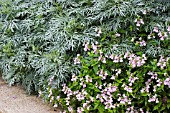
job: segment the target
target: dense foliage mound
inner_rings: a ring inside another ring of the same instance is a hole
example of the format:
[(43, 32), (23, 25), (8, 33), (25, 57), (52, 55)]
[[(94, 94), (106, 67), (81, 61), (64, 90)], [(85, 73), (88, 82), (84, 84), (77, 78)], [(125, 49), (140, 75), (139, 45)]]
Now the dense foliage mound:
[(47, 101), (51, 103), (55, 107), (59, 105), (68, 112), (112, 112), (145, 112), (162, 111), (167, 112), (170, 106), (169, 95), (169, 58), (170, 48), (169, 44), (170, 20), (170, 3), (157, 0), (152, 0), (148, 1), (142, 0), (0, 0), (0, 59), (0, 68), (4, 79), (8, 81), (10, 85), (17, 83), (22, 84), (29, 93), (38, 92)]

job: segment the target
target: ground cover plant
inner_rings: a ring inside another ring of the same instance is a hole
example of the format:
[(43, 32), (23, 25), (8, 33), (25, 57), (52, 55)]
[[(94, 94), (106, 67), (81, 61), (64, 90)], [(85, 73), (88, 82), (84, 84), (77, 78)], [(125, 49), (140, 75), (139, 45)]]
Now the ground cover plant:
[[(80, 55), (79, 53), (73, 62), (79, 66), (82, 66), (79, 75), (73, 74), (70, 82), (64, 83), (61, 89), (54, 89), (51, 87), (48, 88), (49, 92), (45, 95), (49, 95), (48, 96), (47, 100), (51, 102), (55, 107), (59, 105), (66, 109), (64, 112), (74, 113), (75, 112), (79, 113), (86, 112), (102, 113), (105, 112), (111, 113), (116, 112), (114, 113), (120, 112), (125, 113), (134, 112), (138, 113), (139, 112), (143, 113), (146, 112), (168, 112), (170, 107), (169, 87), (169, 52), (162, 55), (154, 55), (148, 54), (147, 46), (154, 45), (159, 49), (163, 47), (169, 48), (168, 44), (170, 40), (170, 26), (166, 27), (164, 31), (156, 26), (153, 29), (147, 36), (146, 31), (141, 37), (139, 34), (135, 34), (139, 31), (143, 31), (142, 28), (147, 22), (140, 18), (134, 21), (136, 25), (134, 28), (134, 33), (130, 32), (133, 37), (120, 33), (116, 33), (112, 35), (110, 42), (106, 43), (102, 37), (102, 33), (100, 42), (86, 42), (84, 45), (84, 50), (88, 53), (85, 55)], [(130, 50), (125, 50), (120, 52), (114, 51), (118, 48), (113, 45), (110, 48), (110, 44), (115, 38), (126, 38), (128, 43), (134, 48)], [(41, 91), (39, 95), (44, 95)], [(96, 27), (96, 33), (98, 30)]]
[(166, 112), (169, 108), (169, 88), (168, 90), (169, 82), (169, 52), (170, 12), (170, 6), (168, 2), (137, 0), (49, 0), (33, 0), (29, 1), (25, 0), (6, 0), (0, 2), (0, 13), (0, 49), (0, 67), (3, 77), (11, 85), (18, 83), (22, 84), (29, 93), (37, 93), (39, 90), (39, 95), (46, 101), (55, 107), (60, 106), (68, 112), (131, 112), (129, 111), (144, 112)]

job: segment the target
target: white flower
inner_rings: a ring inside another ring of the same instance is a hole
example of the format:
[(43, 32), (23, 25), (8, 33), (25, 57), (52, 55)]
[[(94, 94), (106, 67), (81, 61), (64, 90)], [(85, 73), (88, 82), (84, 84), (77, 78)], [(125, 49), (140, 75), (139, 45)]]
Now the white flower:
[(54, 104), (53, 108), (54, 107), (58, 107), (58, 104)]

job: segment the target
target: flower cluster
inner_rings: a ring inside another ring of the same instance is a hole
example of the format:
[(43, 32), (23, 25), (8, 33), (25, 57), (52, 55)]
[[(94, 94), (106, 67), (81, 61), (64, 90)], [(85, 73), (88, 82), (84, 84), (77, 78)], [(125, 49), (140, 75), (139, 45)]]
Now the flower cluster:
[(138, 56), (134, 54), (130, 54), (128, 51), (126, 54), (125, 52), (124, 58), (127, 58), (129, 61), (129, 65), (133, 66), (132, 67), (132, 68), (139, 67), (145, 64), (145, 62), (147, 59), (144, 53), (142, 56), (143, 57)]
[(105, 72), (102, 70), (101, 70), (96, 74), (100, 74), (98, 75), (103, 79), (101, 80), (105, 80), (108, 75), (108, 74), (105, 70)]
[(155, 95), (149, 98), (148, 102), (154, 102), (159, 103), (159, 101), (157, 97), (157, 94), (155, 94)]
[(80, 64), (80, 57), (79, 59), (80, 54), (77, 54), (77, 56), (74, 60), (74, 64)]
[(146, 46), (146, 43), (144, 39), (143, 41), (141, 37), (140, 36), (139, 41), (136, 41), (136, 44), (139, 44), (142, 48), (142, 46)]
[(154, 81), (156, 81), (156, 83), (153, 87), (153, 91), (156, 92), (157, 91), (157, 87), (159, 87), (163, 84), (162, 83), (161, 79), (158, 78), (158, 74), (156, 72), (152, 72), (150, 70), (147, 74), (152, 76), (145, 82), (146, 87), (144, 88), (142, 88), (141, 92), (143, 93), (145, 90), (148, 94), (149, 92), (150, 86), (153, 84), (150, 84)]
[(144, 22), (143, 19), (135, 19), (136, 25), (136, 26), (140, 27), (138, 26), (142, 26), (140, 25), (145, 23)]
[(76, 75), (74, 74), (73, 73), (71, 81), (76, 81), (78, 79)]
[(167, 85), (170, 89), (170, 77), (168, 78), (166, 78), (164, 82), (164, 85)]
[(112, 55), (114, 54), (110, 55), (110, 57), (109, 58), (113, 60), (114, 63), (123, 62), (123, 58), (121, 54), (119, 55)]
[(88, 82), (92, 82), (92, 78), (88, 75), (85, 76), (85, 80), (88, 84)]
[(122, 87), (124, 87), (124, 90), (130, 93), (132, 93), (132, 88), (127, 85), (123, 84)]
[(106, 58), (107, 57), (103, 56), (103, 54), (102, 50), (99, 50), (100, 54), (99, 59), (98, 57), (98, 61), (103, 61), (101, 62), (106, 63)]
[(107, 87), (104, 88), (101, 92), (101, 94), (97, 94), (96, 99), (99, 99), (101, 103), (103, 103), (105, 105), (105, 109), (114, 108), (115, 108), (115, 105), (113, 105), (113, 100), (112, 95), (115, 91), (116, 93), (117, 87), (118, 86), (113, 86), (110, 82), (107, 86)]
[(158, 35), (161, 41), (162, 40), (163, 40), (168, 37), (167, 32), (159, 32)]
[[(168, 26), (167, 31), (167, 32), (163, 31), (160, 31), (158, 27), (154, 27), (153, 32), (157, 34), (160, 40), (162, 40), (162, 41), (166, 39), (164, 38), (168, 38), (168, 32), (167, 34), (168, 31), (170, 35), (170, 26)], [(148, 39), (149, 38), (150, 40), (151, 37), (150, 36), (152, 35), (149, 35)], [(153, 36), (154, 38), (156, 37), (154, 36)], [(152, 34), (152, 33), (151, 32), (151, 34)]]
[(154, 27), (153, 32), (159, 33), (157, 32), (159, 32), (159, 28), (158, 27)]
[(157, 64), (157, 66), (161, 68), (162, 69), (164, 69), (166, 66), (166, 64), (169, 59), (169, 57), (166, 58), (166, 59), (162, 56), (161, 56)]
[(90, 50), (89, 45), (89, 43), (87, 42), (85, 42), (84, 47), (84, 51), (86, 51)]
[(97, 35), (95, 36), (101, 36), (102, 32), (101, 28), (97, 28), (96, 26), (95, 31), (96, 33), (97, 31)]
[[(138, 111), (132, 106), (130, 107), (128, 107), (125, 113), (138, 113)], [(144, 113), (142, 108), (140, 108), (140, 112), (143, 113)]]
[(127, 98), (129, 97), (124, 94), (121, 96), (119, 93), (119, 97), (118, 100), (120, 103), (121, 104), (127, 104), (125, 103), (131, 104), (131, 100)]
[(128, 80), (129, 82), (129, 86), (132, 86), (135, 81), (139, 79), (138, 77), (133, 77), (133, 74), (131, 74)]

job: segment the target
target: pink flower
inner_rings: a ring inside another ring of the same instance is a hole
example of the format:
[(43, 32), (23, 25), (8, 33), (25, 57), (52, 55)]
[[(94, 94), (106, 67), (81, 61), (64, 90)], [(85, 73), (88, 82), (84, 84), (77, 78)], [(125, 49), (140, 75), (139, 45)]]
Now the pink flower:
[(89, 75), (85, 76), (86, 80), (86, 82), (92, 82), (92, 78), (88, 77), (90, 76)]
[(151, 84), (147, 84), (146, 87), (146, 92), (150, 93), (149, 92), (149, 90), (150, 86), (149, 85)]
[(164, 32), (164, 37), (168, 37), (167, 32)]
[(65, 111), (61, 112), (64, 113), (68, 113)]
[(160, 37), (164, 36), (163, 35), (162, 32), (159, 32), (158, 35)]
[(163, 56), (161, 56), (157, 64), (158, 67), (162, 67), (160, 68), (163, 69), (166, 67), (166, 62), (170, 59), (168, 58), (165, 59)]
[(50, 104), (54, 99), (54, 96), (51, 96), (50, 100)]
[(162, 83), (160, 79), (159, 78), (156, 82), (158, 83), (157, 86), (160, 87)]
[(94, 98), (92, 97), (90, 97), (90, 101), (93, 102), (94, 102)]
[(94, 45), (94, 43), (92, 43), (92, 48), (95, 54), (97, 51), (97, 45)]
[(147, 35), (149, 36), (146, 38), (151, 39), (152, 38), (151, 35)]
[(110, 59), (112, 59), (113, 61), (114, 57), (113, 55), (114, 54), (110, 55)]
[(103, 58), (102, 62), (105, 63), (106, 63), (106, 58)]
[(99, 31), (98, 30), (97, 26), (95, 29), (95, 32)]
[(130, 82), (129, 86), (133, 86), (132, 85), (135, 81), (136, 79), (137, 81), (138, 77), (134, 77), (133, 79), (132, 75), (132, 73), (128, 80)]
[(156, 100), (156, 103), (159, 102), (157, 96), (157, 95), (156, 93), (153, 97), (149, 98), (148, 102), (155, 102)]
[(72, 81), (76, 81), (77, 79), (77, 75), (76, 77), (74, 73), (72, 76), (71, 82)]
[(99, 62), (102, 58), (102, 55), (100, 55), (98, 59)]
[(140, 107), (140, 112), (143, 113), (144, 113), (143, 109), (141, 108)]
[(132, 88), (128, 87), (130, 86), (125, 86), (124, 89), (125, 90), (130, 93), (132, 93)]
[(170, 89), (170, 77), (168, 78), (166, 78), (164, 82), (164, 85), (167, 85)]
[(85, 110), (81, 107), (78, 107), (77, 109), (77, 113), (81, 113)]
[(117, 88), (117, 86), (112, 86), (112, 88), (111, 92), (116, 92)]
[(139, 42), (140, 46), (146, 46), (146, 42), (143, 40)]
[(83, 88), (87, 87), (86, 86), (86, 84), (83, 84)]
[(153, 91), (156, 92), (156, 90), (157, 86), (154, 86)]
[(142, 13), (145, 15), (147, 12), (145, 9)]
[(102, 32), (100, 27), (99, 29), (97, 28), (96, 27), (95, 31), (98, 32), (96, 36), (99, 36), (97, 37), (101, 36)]
[(113, 74), (111, 78), (109, 79), (114, 80), (115, 80), (115, 76)]
[(80, 54), (77, 54), (77, 56), (74, 60), (74, 64), (80, 64), (80, 59), (79, 58)]
[(98, 33), (99, 34), (103, 33), (102, 32), (100, 27)]
[(142, 19), (137, 20), (136, 18), (135, 23), (136, 21), (136, 26), (138, 26), (138, 28), (141, 24), (145, 24), (144, 23), (143, 19)]
[(73, 112), (73, 108), (69, 106), (68, 109), (69, 112), (72, 113)]
[(60, 96), (57, 96), (56, 99), (59, 100), (60, 98)]
[(160, 40), (164, 40), (164, 37), (161, 37)]
[(90, 50), (89, 46), (88, 48), (89, 44), (88, 42), (84, 44), (85, 48), (84, 46), (84, 51), (86, 51)]
[(91, 106), (90, 104), (88, 107), (87, 105), (87, 110), (89, 110)]
[(154, 27), (154, 30), (153, 31), (157, 33), (158, 33), (158, 27)]
[(168, 26), (167, 30), (169, 33), (170, 35), (170, 26)]
[(146, 90), (143, 88), (140, 90), (141, 92), (142, 93)]
[(140, 26), (140, 21), (137, 21), (136, 26), (140, 27), (138, 26)]
[(130, 57), (129, 56), (130, 53), (128, 52), (126, 52), (124, 56), (124, 58)]
[(143, 24), (144, 24), (144, 23), (143, 19), (140, 19), (140, 23)]
[(121, 104), (129, 103), (130, 105), (131, 101), (132, 100), (129, 100), (127, 96), (124, 94), (123, 93), (123, 97), (119, 97), (118, 100), (118, 102), (119, 100)]
[(86, 108), (87, 104), (88, 103), (83, 103), (83, 108)]

